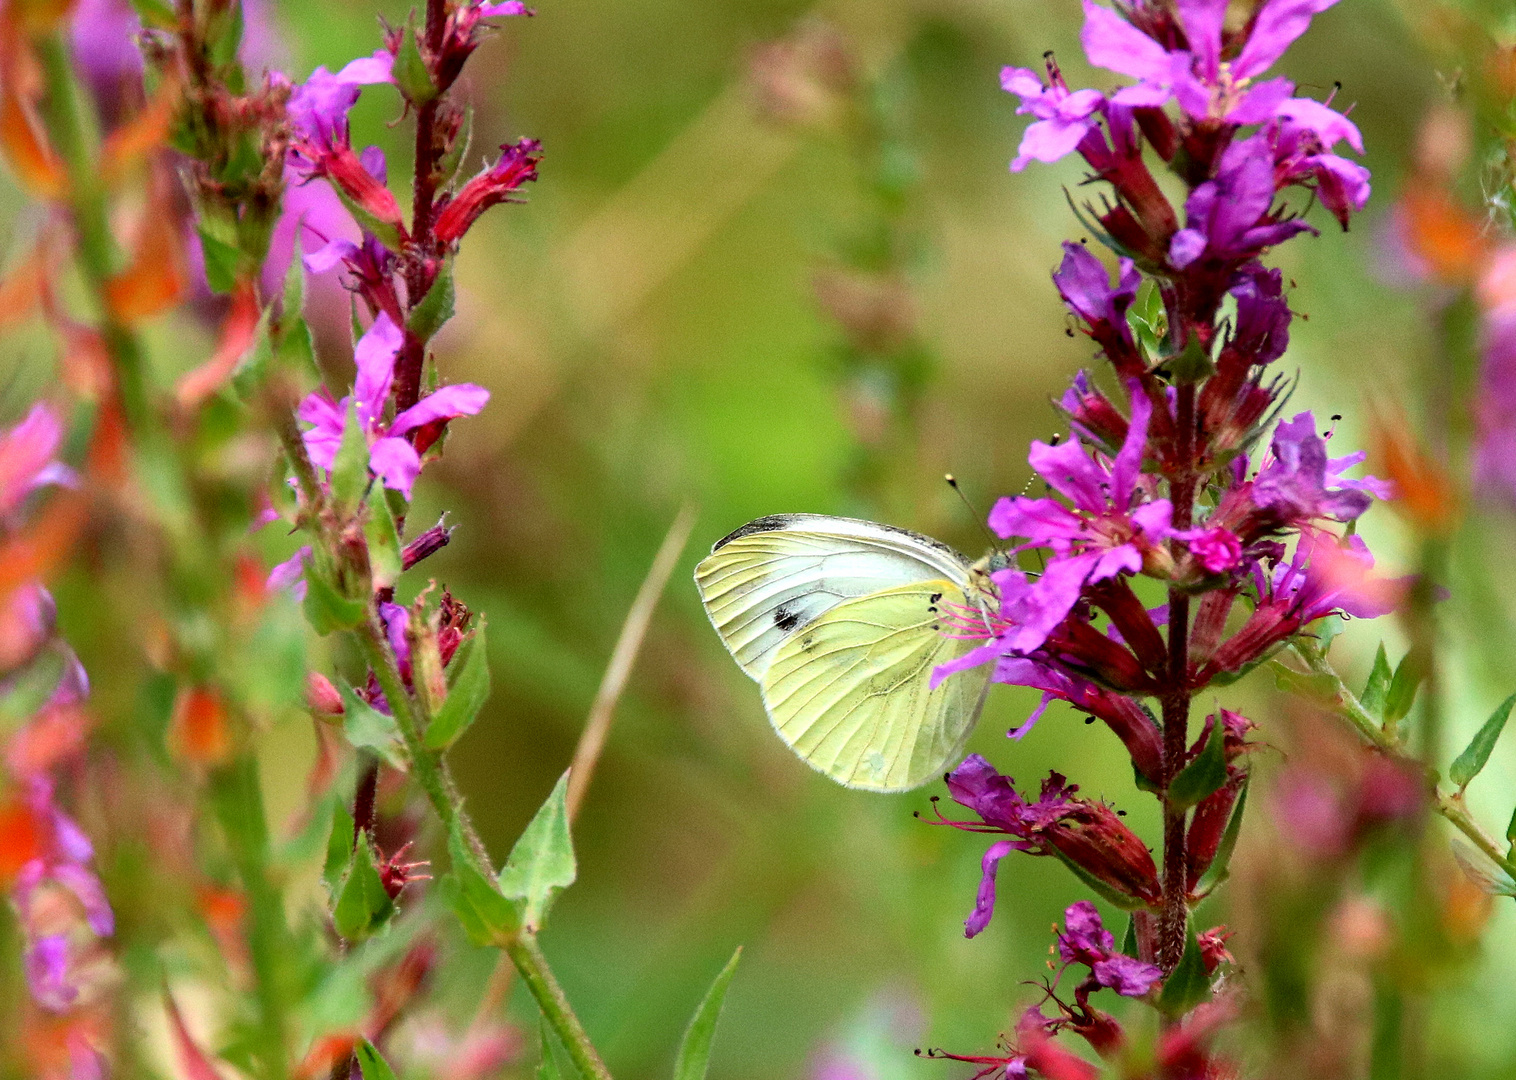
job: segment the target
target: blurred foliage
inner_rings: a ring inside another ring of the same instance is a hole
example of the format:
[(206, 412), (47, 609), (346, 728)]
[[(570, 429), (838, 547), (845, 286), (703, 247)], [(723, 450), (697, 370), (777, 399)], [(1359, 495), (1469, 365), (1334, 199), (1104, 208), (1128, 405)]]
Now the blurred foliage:
[[(537, 17), (485, 46), (472, 69), (476, 148), (530, 135), (544, 142), (542, 177), (525, 208), (484, 220), (457, 267), (460, 318), (438, 340), (442, 371), (491, 388), (491, 408), (450, 435), (447, 456), (419, 491), (416, 521), (447, 509), (458, 533), (427, 568), (489, 619), (494, 696), (452, 757), (484, 840), (499, 861), (566, 766), (627, 607), (681, 499), (699, 503), (698, 548), (762, 513), (851, 511), (856, 444), (835, 366), (836, 332), (810, 292), (814, 271), (866, 230), (877, 207), (849, 143), (759, 118), (745, 69), (755, 48), (818, 16), (838, 29), (867, 80), (888, 76), (910, 100), (902, 118), (919, 183), (912, 194), (913, 289), (933, 373), (915, 391), (912, 453), (892, 455), (885, 499), (892, 520), (979, 553), (982, 535), (940, 477), (953, 471), (979, 509), (1027, 483), (1026, 444), (1055, 430), (1050, 400), (1087, 356), (1047, 279), (1072, 224), (1064, 191), (1080, 179), (1074, 163), (1005, 174), (1022, 126), (995, 75), (1055, 48), (1073, 84), (1091, 81), (1078, 58), (1075, 0), (840, 0), (811, 7), (793, 0), (543, 0)], [(580, 882), (560, 899), (544, 949), (619, 1078), (667, 1076), (687, 1017), (736, 944), (746, 949), (725, 1005), (711, 1075), (736, 1080), (794, 1077), (839, 1052), (865, 1077), (940, 1076), (963, 1067), (914, 1060), (911, 1045), (985, 1049), (1034, 992), (1052, 921), (1080, 893), (1052, 859), (1006, 863), (995, 924), (973, 943), (962, 938), (983, 848), (971, 838), (915, 820), (927, 793), (885, 798), (843, 790), (803, 768), (770, 734), (757, 695), (708, 628), (687, 574), (701, 552), (692, 548), (658, 612), (576, 831)], [(1347, 0), (1318, 18), (1285, 72), (1319, 97), (1338, 81), (1364, 134), (1377, 195), (1351, 236), (1292, 245), (1284, 257), (1303, 312), (1284, 363), (1301, 371), (1293, 406), (1344, 415), (1337, 439), (1352, 449), (1367, 440), (1371, 404), (1424, 405), (1426, 372), (1442, 362), (1437, 300), (1396, 288), (1379, 238), (1424, 109), (1447, 98), (1457, 60), (1431, 40), (1414, 0)], [(1446, 617), (1448, 746), (1460, 747), (1512, 687), (1513, 520), (1484, 511), (1453, 543)], [(1516, 910), (1500, 900), (1481, 949), (1434, 975), (1413, 1006), (1425, 1015), (1426, 1075), (1516, 1076)], [(1026, 782), (1054, 767), (1132, 812), (1131, 824), (1151, 838), (1157, 825), (1117, 744), (1058, 705), (1022, 744), (1002, 737), (1033, 705), (1031, 693), (998, 686), (971, 747)], [(375, 6), (370, 0), (284, 1), (278, 8), (297, 74), (372, 50)], [(102, 696), (156, 693), (115, 679), (130, 649), (95, 621), (90, 577), (59, 583), (60, 617)], [(288, 832), (315, 749), (308, 723), (292, 718), (270, 734), (263, 757), (274, 827)], [(354, 114), (354, 141), (386, 146), (395, 176), (407, 174), (408, 150), (388, 127), (398, 99), (368, 92)], [(45, 383), (44, 345), (24, 334), (0, 341), (14, 408)], [(462, 959), (438, 971), (440, 999), (468, 1015), (493, 958), (460, 945)], [(128, 918), (149, 910), (142, 844), (120, 844), (107, 881)], [(1503, 742), (1469, 799), (1486, 821), (1506, 820), (1516, 752)], [(209, 326), (181, 314), (151, 334), (175, 372), (206, 352)], [(1395, 626), (1349, 626), (1334, 654), (1362, 682), (1381, 634), (1403, 651)], [(1227, 691), (1279, 746), (1272, 687), (1256, 677)], [(320, 362), (335, 373), (347, 365), (345, 310), (328, 295)], [(1410, 559), (1393, 515), (1376, 510), (1363, 525), (1389, 564)], [(34, 226), (8, 186), (0, 205), (14, 237)], [(533, 1006), (518, 987), (514, 1008), (530, 1031)], [(384, 0), (378, 13), (400, 25), (407, 6)], [(289, 552), (268, 536), (269, 558)]]

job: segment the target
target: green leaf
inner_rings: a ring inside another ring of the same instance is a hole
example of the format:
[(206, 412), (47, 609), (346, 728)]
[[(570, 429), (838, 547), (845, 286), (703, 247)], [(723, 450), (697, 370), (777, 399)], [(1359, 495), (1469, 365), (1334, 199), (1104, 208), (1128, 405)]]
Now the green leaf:
[(1221, 841), (1211, 863), (1197, 883), (1197, 893), (1204, 893), (1213, 889), (1226, 880), (1229, 875), (1229, 863), (1239, 838), (1248, 792), (1249, 778), (1244, 784), (1239, 794)]
[(330, 184), (331, 189), (363, 230), (370, 233), (392, 251), (399, 251), (403, 245), (398, 227), (395, 223), (381, 218), (371, 212), (350, 196), (338, 184)]
[(349, 598), (341, 594), (312, 561), (307, 563), (304, 576), (307, 585), (306, 594), (302, 606), (308, 621), (318, 634), (325, 635), (337, 630), (351, 629), (361, 622), (367, 611), (367, 604), (363, 599)]
[(374, 860), (371, 843), (365, 833), (354, 847), (351, 867), (339, 890), (333, 910), (333, 924), (339, 934), (349, 941), (360, 941), (370, 936), (385, 923), (394, 912), (395, 906), (385, 890)]
[(354, 1050), (363, 1080), (396, 1080), (395, 1074), (386, 1061), (366, 1038), (361, 1038)]
[(472, 724), (491, 694), (491, 676), (485, 639), (485, 625), (482, 618), (477, 630), (460, 648), (448, 670), (450, 683), (446, 699), (423, 736), (423, 744), (430, 749), (444, 749), (452, 745)]
[(275, 346), (275, 358), (280, 365), (305, 375), (316, 375), (318, 371), (315, 359), (314, 339), (309, 324), (302, 316), (297, 315), (292, 318), (286, 318)]
[(288, 324), (291, 319), (300, 315), (303, 310), (305, 285), (305, 274), (304, 261), (297, 251), (290, 263), (282, 284), (281, 305), (282, 322)]
[(1413, 705), (1417, 692), (1425, 674), (1424, 667), (1414, 649), (1404, 657), (1397, 667), (1390, 684), (1386, 697), (1384, 709), (1384, 720), (1387, 725), (1393, 725), (1408, 715)]
[(1158, 1007), (1169, 1018), (1181, 1017), (1210, 997), (1210, 980), (1205, 971), (1204, 963), (1192, 925), (1188, 930), (1185, 948), (1179, 964), (1165, 981), (1159, 998)]
[(568, 820), (567, 797), (569, 773), (565, 771), (544, 803), (517, 841), (498, 877), (500, 892), (521, 904), (523, 926), (532, 931), (539, 930), (557, 893), (576, 881), (577, 869)]
[(369, 486), (369, 463), (370, 453), (365, 430), (358, 416), (356, 394), (349, 401), (342, 438), (333, 462), (330, 481), (332, 494), (339, 514), (345, 518), (354, 513)]
[(333, 810), (331, 827), (323, 870), (323, 879), (332, 890), (334, 894), (347, 871), (353, 856), (355, 826), (352, 816), (341, 801), (336, 801)]
[(538, 1080), (563, 1080), (564, 1074), (557, 1057), (556, 1046), (557, 1041), (545, 1019), (539, 1018), (540, 1029), (539, 1040), (541, 1060), (537, 1072)]
[(236, 281), (241, 261), (241, 252), (235, 245), (215, 236), (202, 224), (197, 229), (201, 239), (207, 283), (214, 293), (226, 294), (231, 291)]
[(172, 29), (178, 27), (178, 17), (172, 6), (164, 0), (131, 0), (132, 8), (144, 25), (161, 29)]
[(419, 50), (416, 30), (413, 24), (404, 33), (392, 67), (393, 79), (408, 101), (417, 106), (423, 105), (435, 99), (438, 92), (428, 68)]
[(1275, 676), (1276, 687), (1282, 691), (1295, 694), (1324, 703), (1335, 704), (1339, 702), (1338, 681), (1333, 675), (1322, 673), (1302, 673), (1277, 661), (1269, 661), (1268, 666)]
[(729, 961), (717, 975), (697, 1009), (682, 1039), (674, 1069), (674, 1080), (704, 1080), (707, 1073), (715, 1031), (726, 993), (734, 975), (742, 953), (742, 947), (738, 946)]
[(1516, 702), (1516, 695), (1512, 695), (1499, 705), (1466, 747), (1453, 762), (1449, 770), (1449, 778), (1462, 792), (1485, 766)]
[(1516, 848), (1516, 812), (1513, 812), (1513, 815), (1508, 825), (1506, 832), (1506, 839)]
[(393, 587), (402, 570), (402, 548), (396, 524), (387, 499), (381, 497), (368, 499), (364, 532), (368, 543), (370, 567), (373, 587), (377, 589)]
[(358, 697), (351, 688), (339, 680), (339, 690), (344, 703), (343, 728), (348, 741), (355, 747), (373, 750), (393, 767), (403, 770), (406, 766), (406, 758), (400, 733), (394, 718), (379, 711)]
[(1227, 764), (1225, 756), (1225, 727), (1218, 721), (1214, 722), (1203, 749), (1171, 781), (1168, 791), (1169, 801), (1175, 808), (1183, 810), (1195, 805), (1224, 786), (1228, 779)]
[(520, 927), (515, 905), (503, 895), (498, 886), (478, 869), (461, 831), (461, 825), (455, 821), (449, 833), (449, 852), (453, 867), (441, 882), (446, 899), (469, 939), (477, 945), (504, 945)]
[(423, 342), (428, 340), (453, 316), (455, 309), (455, 290), (451, 265), (451, 260), (444, 260), (434, 281), (424, 296), (407, 317), (407, 328)]
[(1360, 698), (1360, 703), (1369, 714), (1383, 722), (1385, 705), (1393, 673), (1389, 665), (1384, 644), (1380, 642), (1373, 666)]
[(1123, 954), (1133, 958), (1139, 958), (1140, 947), (1138, 943), (1135, 914), (1134, 912), (1129, 918), (1121, 949)]

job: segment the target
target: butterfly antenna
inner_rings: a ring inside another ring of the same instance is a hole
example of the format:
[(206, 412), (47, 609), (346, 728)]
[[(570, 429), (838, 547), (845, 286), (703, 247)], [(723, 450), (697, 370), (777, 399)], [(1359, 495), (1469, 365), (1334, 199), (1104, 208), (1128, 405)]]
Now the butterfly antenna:
[(1003, 552), (1001, 542), (990, 532), (985, 523), (985, 518), (971, 502), (962, 490), (954, 474), (949, 473), (944, 475), (945, 481), (954, 491), (980, 529), (990, 546), (992, 550)]

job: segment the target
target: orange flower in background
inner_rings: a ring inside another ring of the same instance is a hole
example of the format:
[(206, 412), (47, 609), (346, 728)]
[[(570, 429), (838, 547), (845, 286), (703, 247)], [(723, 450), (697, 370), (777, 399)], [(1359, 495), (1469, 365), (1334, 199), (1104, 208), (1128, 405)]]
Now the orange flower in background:
[(217, 766), (228, 760), (232, 749), (229, 719), (223, 699), (218, 690), (204, 686), (194, 686), (181, 689), (174, 706), (168, 739), (171, 752), (183, 761), (202, 766)]
[(0, 804), (0, 888), (8, 889), (22, 867), (40, 856), (42, 851), (42, 837), (31, 809), (23, 802), (12, 797)]
[(1408, 244), (1413, 252), (1424, 260), (1433, 276), (1447, 283), (1468, 283), (1476, 276), (1487, 253), (1487, 244), (1479, 224), (1451, 194), (1439, 186), (1421, 184), (1413, 181), (1402, 196), (1399, 204)]
[(1429, 535), (1446, 535), (1455, 529), (1462, 514), (1456, 486), (1442, 465), (1431, 457), (1415, 438), (1412, 426), (1404, 416), (1376, 415), (1373, 427), (1375, 452), (1379, 463), (1378, 468), (1395, 486), (1396, 493), (1390, 504), (1422, 532)]
[(260, 316), (255, 287), (251, 281), (241, 281), (233, 290), (231, 307), (222, 326), (215, 350), (210, 359), (181, 378), (175, 390), (179, 404), (186, 409), (197, 408), (226, 384), (239, 363), (255, 342)]
[(105, 293), (113, 314), (125, 324), (135, 323), (168, 310), (178, 303), (187, 285), (188, 278), (182, 233), (175, 218), (166, 205), (165, 191), (145, 208), (128, 267), (105, 283)]

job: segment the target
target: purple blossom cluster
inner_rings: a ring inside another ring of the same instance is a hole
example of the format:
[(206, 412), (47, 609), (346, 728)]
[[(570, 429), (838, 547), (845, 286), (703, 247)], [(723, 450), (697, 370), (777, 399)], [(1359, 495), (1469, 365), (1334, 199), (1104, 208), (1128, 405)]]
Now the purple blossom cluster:
[[(67, 1013), (84, 1004), (97, 983), (104, 953), (100, 943), (114, 933), (114, 913), (93, 866), (94, 848), (88, 836), (60, 805), (59, 769), (79, 752), (87, 724), (88, 677), (73, 650), (57, 635), (55, 602), (41, 582), (28, 581), (11, 588), (0, 613), (0, 667), (4, 673), (3, 691), (12, 702), (40, 701), (4, 739), (4, 838), (0, 840), (7, 861), (18, 863), (7, 885), (25, 943), (23, 966), (34, 1004), (51, 1013)], [(49, 407), (38, 403), (20, 423), (0, 435), (0, 522), (9, 538), (25, 531), (32, 494), (49, 485), (77, 486), (75, 473), (56, 459), (64, 428)], [(96, 1067), (96, 1053), (84, 1044), (69, 1047), (79, 1076)]]
[[(1000, 499), (988, 524), (1007, 544), (1008, 565), (992, 571), (993, 596), (956, 614), (954, 633), (982, 644), (934, 673), (934, 682), (988, 663), (995, 681), (1039, 689), (1043, 702), (1011, 736), (1023, 737), (1055, 700), (1109, 725), (1128, 750), (1140, 785), (1164, 801), (1164, 841), (1160, 864), (1110, 807), (1083, 799), (1055, 772), (1032, 801), (978, 755), (947, 777), (951, 797), (978, 816), (958, 828), (1003, 835), (985, 854), (979, 896), (965, 928), (971, 937), (990, 922), (998, 863), (1013, 851), (1059, 856), (1104, 896), (1135, 910), (1136, 956), (1119, 953), (1090, 903), (1070, 907), (1058, 955), (1091, 971), (1083, 986), (1143, 997), (1177, 967), (1193, 936), (1188, 911), (1201, 897), (1246, 783), (1249, 720), (1220, 709), (1192, 741), (1188, 728), (1191, 700), (1209, 686), (1234, 680), (1330, 615), (1373, 617), (1396, 606), (1405, 584), (1374, 577), (1372, 556), (1352, 526), (1390, 485), (1350, 474), (1364, 454), (1331, 455), (1331, 436), (1308, 411), (1279, 422), (1288, 385), (1272, 368), (1288, 348), (1291, 312), (1281, 273), (1260, 261), (1272, 246), (1317, 230), (1303, 215), (1317, 201), (1345, 228), (1370, 195), (1368, 170), (1334, 152), (1342, 144), (1362, 152), (1359, 130), (1330, 103), (1295, 96), (1293, 82), (1266, 75), (1330, 0), (1263, 0), (1235, 19), (1226, 0), (1119, 0), (1111, 7), (1084, 0), (1083, 46), (1091, 62), (1133, 80), (1107, 89), (1071, 89), (1050, 56), (1045, 79), (1026, 69), (1005, 69), (1001, 83), (1033, 117), (1011, 169), (1078, 154), (1109, 193), (1100, 206), (1085, 204), (1081, 220), (1115, 256), (1115, 275), (1085, 244), (1067, 243), (1052, 283), (1110, 368), (1107, 378), (1080, 371), (1058, 404), (1070, 424), (1066, 439), (1033, 443), (1028, 461), (1047, 493)], [(1174, 173), (1188, 191), (1181, 208), (1172, 203), (1150, 170), (1157, 164)], [(1227, 950), (1218, 930), (1197, 947), (1211, 970)]]

